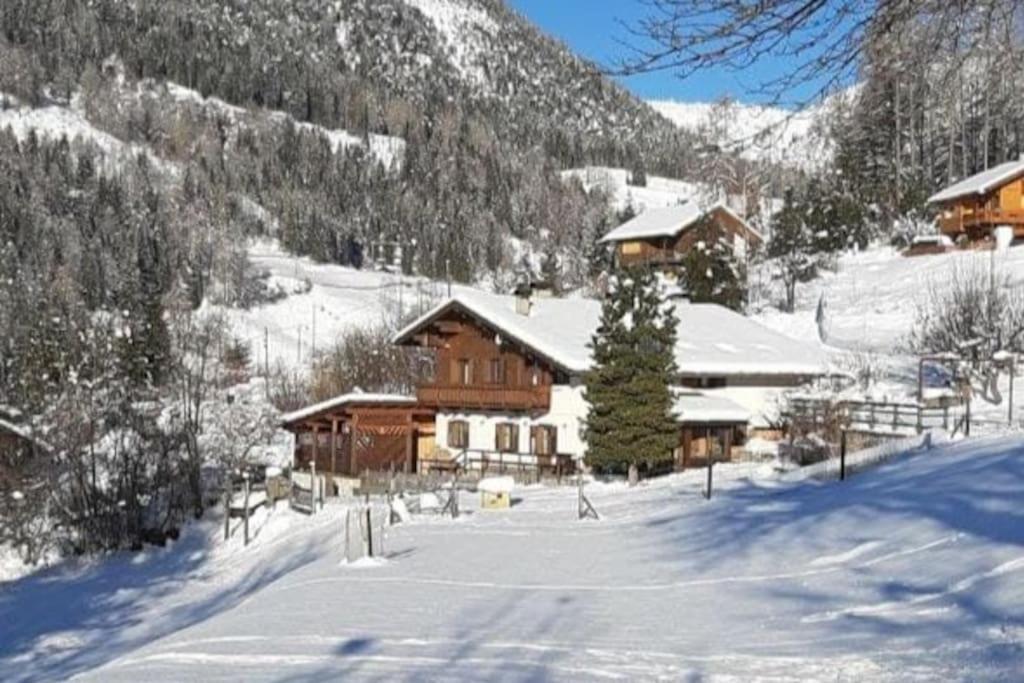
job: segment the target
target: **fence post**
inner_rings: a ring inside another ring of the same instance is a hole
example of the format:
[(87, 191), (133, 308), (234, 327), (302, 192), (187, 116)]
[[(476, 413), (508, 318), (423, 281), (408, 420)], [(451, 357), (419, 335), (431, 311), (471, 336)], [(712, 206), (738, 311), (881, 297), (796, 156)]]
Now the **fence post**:
[(249, 507), (250, 485), (250, 474), (247, 469), (243, 474), (244, 486), (244, 545), (247, 546), (249, 542)]
[(923, 433), (923, 406), (920, 404), (918, 404), (917, 409), (917, 415), (916, 432), (919, 434)]
[(966, 411), (965, 434), (966, 437), (970, 437), (971, 425), (971, 399), (969, 396), (966, 405)]
[[(367, 537), (367, 553), (369, 557), (374, 557), (373, 546), (372, 512), (372, 509), (367, 502), (366, 511)], [(369, 497), (367, 494), (367, 501)]]
[[(310, 504), (311, 516), (316, 513), (317, 494), (316, 475), (316, 462), (315, 457), (311, 460), (311, 469)], [(314, 440), (318, 437), (314, 432)]]
[(841, 434), (840, 457), (840, 482), (845, 480), (847, 444), (847, 430), (842, 430)]
[(229, 538), (230, 532), (231, 494), (232, 494), (232, 485), (229, 474), (229, 478), (225, 488), (224, 499), (225, 516), (224, 533), (224, 539), (226, 542)]

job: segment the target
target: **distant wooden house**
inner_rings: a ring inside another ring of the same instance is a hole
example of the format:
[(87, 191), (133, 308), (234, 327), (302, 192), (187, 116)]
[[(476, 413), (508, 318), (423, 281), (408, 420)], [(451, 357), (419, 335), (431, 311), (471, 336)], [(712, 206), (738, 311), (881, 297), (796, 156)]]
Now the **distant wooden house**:
[(26, 481), (39, 476), (48, 461), (44, 456), (49, 456), (50, 447), (34, 435), (28, 428), (0, 417), (0, 492), (11, 492), (20, 490)]
[(929, 198), (929, 203), (939, 208), (937, 223), (941, 232), (954, 240), (963, 237), (972, 240), (986, 239), (992, 236), (995, 228), (1006, 226), (1012, 228), (1015, 238), (1024, 238), (1024, 159), (1004, 163), (955, 183)]
[(366, 471), (416, 471), (419, 458), (428, 454), (434, 449), (434, 410), (421, 406), (414, 397), (389, 394), (349, 393), (282, 416), (282, 427), (295, 435), (294, 469), (309, 470), (314, 461), (318, 473), (331, 477), (354, 477)]
[[(702, 240), (710, 238), (725, 241), (742, 258), (751, 248), (763, 245), (764, 237), (739, 216), (721, 203), (706, 209), (691, 201), (677, 206), (647, 210), (605, 235), (601, 241), (615, 246), (616, 263), (621, 267), (648, 265), (659, 267), (675, 266), (681, 263), (686, 254)], [(703, 223), (710, 227), (710, 235), (706, 235), (696, 228)]]

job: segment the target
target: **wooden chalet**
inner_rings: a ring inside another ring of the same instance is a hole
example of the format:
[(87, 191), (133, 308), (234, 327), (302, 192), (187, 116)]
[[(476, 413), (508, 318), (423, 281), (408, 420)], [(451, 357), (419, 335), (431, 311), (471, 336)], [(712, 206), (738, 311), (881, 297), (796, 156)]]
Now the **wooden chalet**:
[(419, 405), (414, 397), (386, 394), (350, 393), (283, 416), (283, 428), (295, 434), (294, 468), (307, 471), (315, 461), (317, 473), (332, 477), (354, 477), (365, 471), (384, 471), (415, 472), (419, 458), (434, 448), (434, 414), (432, 409)]
[(1012, 227), (1015, 239), (1024, 238), (1024, 159), (1004, 163), (955, 183), (929, 198), (929, 203), (939, 208), (937, 222), (941, 233), (955, 240), (961, 237), (974, 241), (990, 238), (995, 228), (1002, 226)]
[[(721, 203), (705, 210), (692, 201), (677, 206), (648, 210), (608, 233), (601, 241), (615, 246), (616, 263), (621, 267), (644, 265), (663, 267), (678, 265), (689, 251), (701, 240), (709, 238), (723, 240), (732, 247), (737, 254), (744, 256), (750, 248), (762, 246), (764, 238), (739, 216)], [(697, 229), (703, 224), (710, 225), (710, 236)]]
[[(418, 387), (417, 400), (423, 407), (436, 410), (437, 447), (472, 470), (467, 458), (504, 467), (556, 467), (563, 472), (586, 455), (585, 423), (588, 410), (581, 378), (592, 366), (591, 339), (600, 322), (601, 302), (589, 299), (532, 298), (463, 291), (410, 324), (393, 339), (396, 344), (418, 346), (435, 350), (435, 373)], [(679, 467), (696, 466), (708, 451), (725, 460), (742, 449), (747, 434), (763, 437), (773, 429), (768, 416), (780, 393), (829, 373), (819, 350), (777, 333), (719, 305), (678, 302), (674, 304), (679, 325), (676, 353), (679, 373), (674, 414), (681, 430), (676, 456)]]
[[(563, 472), (573, 468), (571, 456), (559, 452), (558, 427), (552, 423), (545, 424), (543, 418), (553, 411), (553, 387), (569, 384), (572, 371), (563, 361), (553, 359), (511, 331), (512, 325), (503, 325), (454, 298), (395, 337), (395, 344), (434, 349), (434, 372), (419, 384), (416, 397), (419, 405), (438, 412), (440, 429), (444, 437), (437, 465), (446, 452), (448, 458), (463, 458), (459, 465), (471, 470), (474, 464), (501, 469), (534, 469)], [(524, 320), (530, 319), (534, 302), (531, 295), (524, 291), (514, 298), (514, 309), (507, 312)]]

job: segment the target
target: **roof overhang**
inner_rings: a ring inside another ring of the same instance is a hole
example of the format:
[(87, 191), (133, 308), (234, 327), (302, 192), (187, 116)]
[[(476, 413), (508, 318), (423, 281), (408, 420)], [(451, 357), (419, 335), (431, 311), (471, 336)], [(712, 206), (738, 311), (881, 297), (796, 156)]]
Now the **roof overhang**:
[(392, 343), (396, 345), (416, 345), (413, 337), (446, 315), (453, 312), (459, 312), (496, 331), (534, 355), (548, 363), (555, 368), (569, 374), (580, 374), (581, 369), (570, 367), (538, 349), (504, 326), (487, 316), (485, 312), (479, 310), (458, 298), (454, 297), (440, 304), (395, 334), (392, 338)]

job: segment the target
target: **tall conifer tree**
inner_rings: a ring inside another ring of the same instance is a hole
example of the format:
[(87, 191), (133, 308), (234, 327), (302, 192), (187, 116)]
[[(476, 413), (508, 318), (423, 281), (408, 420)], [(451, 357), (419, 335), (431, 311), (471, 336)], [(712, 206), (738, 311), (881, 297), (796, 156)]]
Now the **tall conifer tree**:
[(634, 269), (622, 273), (613, 280), (612, 288), (603, 305), (600, 325), (591, 343), (595, 365), (585, 378), (587, 397), (590, 407), (586, 429), (588, 445), (587, 462), (599, 472), (621, 473), (635, 464), (641, 471), (656, 469), (671, 463), (673, 450), (678, 444), (678, 427), (670, 416), (672, 400), (670, 388), (677, 375), (674, 354), (677, 321), (673, 307), (662, 300), (653, 274), (645, 269)]

